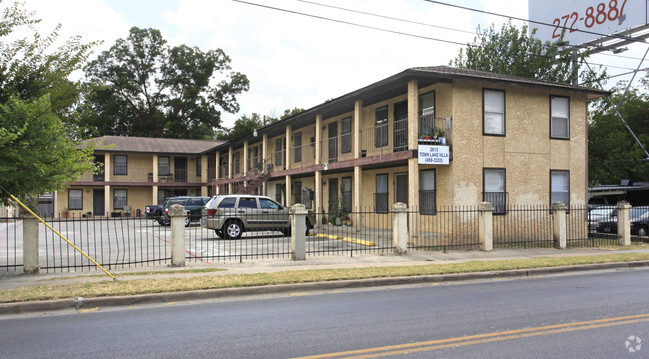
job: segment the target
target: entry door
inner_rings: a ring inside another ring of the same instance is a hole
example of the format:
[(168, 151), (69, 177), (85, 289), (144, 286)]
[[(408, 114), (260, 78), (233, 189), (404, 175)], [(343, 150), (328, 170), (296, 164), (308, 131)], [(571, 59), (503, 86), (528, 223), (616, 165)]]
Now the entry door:
[(175, 157), (174, 160), (174, 181), (177, 182), (186, 182), (187, 180), (187, 158), (185, 157)]
[(329, 124), (328, 129), (329, 140), (328, 147), (329, 162), (333, 162), (337, 160), (338, 149), (337, 138), (338, 133), (337, 126), (338, 122), (333, 122)]
[(105, 214), (105, 204), (104, 189), (93, 189), (93, 215), (100, 216), (106, 215)]
[(329, 181), (328, 210), (330, 215), (335, 213), (337, 209), (336, 210), (335, 205), (338, 199), (338, 194), (339, 190), (338, 183), (338, 178), (329, 179)]
[(394, 105), (394, 136), (393, 140), (394, 146), (394, 152), (402, 151), (407, 150), (408, 146), (408, 125), (407, 121), (408, 115), (407, 106), (407, 102), (402, 102)]
[(408, 204), (408, 178), (407, 174), (395, 174), (395, 203), (400, 202)]

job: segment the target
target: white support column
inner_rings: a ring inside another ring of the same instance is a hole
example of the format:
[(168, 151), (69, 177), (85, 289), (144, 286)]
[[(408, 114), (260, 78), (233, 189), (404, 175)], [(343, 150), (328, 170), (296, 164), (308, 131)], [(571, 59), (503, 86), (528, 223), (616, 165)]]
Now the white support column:
[(402, 255), (407, 253), (408, 229), (408, 215), (407, 211), (408, 209), (407, 205), (401, 202), (397, 202), (392, 207), (392, 212), (394, 213), (393, 220), (393, 244), (397, 253)]
[(303, 204), (296, 204), (291, 207), (291, 251), (293, 260), (305, 260), (306, 258), (305, 254), (306, 228), (306, 216), (308, 212)]
[(291, 162), (291, 158), (290, 154), (294, 151), (291, 147), (291, 126), (287, 124), (286, 128), (286, 132), (285, 147), (286, 148), (285, 155), (285, 168), (286, 170), (290, 169)]
[(111, 186), (109, 185), (105, 185), (104, 188), (104, 192), (105, 212), (103, 215), (110, 217), (110, 212), (112, 212), (113, 206), (112, 207), (111, 194)]
[(322, 122), (322, 115), (317, 113), (316, 117), (315, 130), (315, 163), (316, 165), (321, 164), (322, 150), (322, 128), (321, 130)]
[(285, 175), (286, 186), (285, 184), (286, 192), (286, 203), (285, 203), (287, 207), (291, 207), (292, 203), (292, 190), (291, 177), (292, 176), (288, 175), (286, 177)]
[(559, 249), (566, 249), (567, 240), (567, 236), (566, 215), (567, 208), (565, 204), (561, 202), (556, 202), (551, 205), (553, 217), (553, 234), (554, 248)]
[[(262, 162), (264, 165), (263, 171), (268, 171), (268, 165), (271, 161), (267, 162), (269, 158), (268, 143), (268, 135), (265, 133), (262, 138)], [(265, 180), (262, 184), (262, 193), (263, 195), (267, 195), (267, 188), (266, 186), (267, 184)]]
[(484, 251), (493, 251), (493, 214), (494, 208), (492, 204), (488, 202), (482, 202), (479, 206), (479, 237), (480, 249)]
[(620, 201), (617, 205), (617, 227), (619, 243), (620, 246), (627, 246), (631, 245), (630, 222), (630, 211), (632, 207), (629, 202), (625, 201)]
[(361, 134), (362, 112), (362, 100), (355, 101), (354, 111), (353, 126), (352, 130), (353, 132), (353, 140), (354, 158), (358, 158), (361, 157)]
[(322, 214), (321, 216), (322, 210), (322, 171), (315, 171), (315, 200), (316, 226), (320, 226), (322, 222)]
[(248, 141), (246, 141), (244, 142), (243, 153), (243, 163), (244, 164), (239, 163), (240, 169), (243, 164), (243, 174), (244, 177), (248, 175), (248, 163), (250, 160), (248, 157)]
[(169, 213), (171, 224), (170, 230), (171, 234), (171, 266), (177, 267), (181, 267), (185, 266), (185, 222), (187, 215), (183, 205), (175, 204), (169, 208)]

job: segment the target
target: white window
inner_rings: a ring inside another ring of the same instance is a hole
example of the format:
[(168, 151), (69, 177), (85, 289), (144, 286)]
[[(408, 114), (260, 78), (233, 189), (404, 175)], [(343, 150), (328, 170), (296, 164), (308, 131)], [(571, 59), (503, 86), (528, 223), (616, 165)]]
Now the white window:
[(551, 179), (550, 188), (551, 186), (551, 203), (560, 202), (564, 203), (567, 206), (569, 206), (569, 171), (564, 171), (552, 170), (550, 175)]
[(483, 92), (483, 133), (487, 135), (505, 135), (505, 92), (500, 90), (489, 90), (485, 89)]
[(83, 190), (81, 189), (69, 189), (68, 192), (68, 209), (71, 210), (82, 210), (83, 208)]
[(551, 96), (551, 138), (569, 139), (569, 119), (570, 115), (569, 104), (569, 98), (567, 97)]
[(124, 207), (127, 203), (127, 190), (125, 189), (115, 189), (114, 191), (113, 206), (114, 209), (123, 209)]
[(483, 201), (491, 203), (494, 207), (494, 214), (502, 214), (506, 213), (507, 194), (506, 193), (506, 174), (505, 169), (484, 168), (483, 171), (484, 180), (483, 187)]

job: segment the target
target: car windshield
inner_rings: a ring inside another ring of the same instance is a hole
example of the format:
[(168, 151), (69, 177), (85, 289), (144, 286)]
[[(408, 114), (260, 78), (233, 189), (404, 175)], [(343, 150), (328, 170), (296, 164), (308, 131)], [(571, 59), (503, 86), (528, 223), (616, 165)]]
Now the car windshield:
[(168, 202), (167, 207), (169, 207), (174, 204), (182, 204), (187, 200), (185, 199), (169, 199)]
[(613, 210), (614, 209), (608, 208), (594, 208), (596, 209), (591, 210), (590, 214), (596, 216), (605, 216), (610, 215)]

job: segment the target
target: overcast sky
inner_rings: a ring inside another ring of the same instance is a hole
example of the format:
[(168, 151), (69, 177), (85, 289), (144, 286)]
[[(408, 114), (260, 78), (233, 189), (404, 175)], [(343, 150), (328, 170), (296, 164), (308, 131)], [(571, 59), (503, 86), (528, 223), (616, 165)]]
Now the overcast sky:
[[(472, 41), (477, 26), (488, 27), (493, 23), (499, 28), (507, 19), (418, 0), (313, 0), (308, 2), (296, 0), (247, 0), (251, 2), (290, 11), (282, 11), (226, 0), (24, 0), (26, 7), (36, 12), (36, 17), (43, 19), (42, 31), (53, 28), (59, 22), (62, 26), (61, 36), (82, 35), (85, 41), (104, 40), (97, 53), (107, 49), (119, 38), (125, 38), (132, 26), (158, 28), (172, 45), (185, 44), (206, 50), (220, 48), (231, 57), (233, 69), (247, 75), (250, 81), (250, 90), (239, 97), (241, 111), (237, 114), (223, 114), (223, 124), (228, 127), (243, 114), (259, 113), (278, 117), (286, 109), (298, 107), (307, 109), (412, 67), (446, 65), (456, 56), (462, 46), (438, 40), (466, 43)], [(528, 2), (520, 0), (446, 0), (445, 2), (520, 18), (528, 18)], [(645, 47), (626, 52), (630, 58), (602, 56), (591, 61), (616, 66), (608, 68), (610, 73), (619, 73), (637, 67), (647, 45), (639, 45)], [(428, 24), (419, 25), (312, 4), (322, 4)], [(364, 25), (375, 29), (359, 27), (347, 23)], [(310, 14), (317, 17), (301, 15), (296, 13)], [(4, 0), (4, 7), (11, 2)]]

